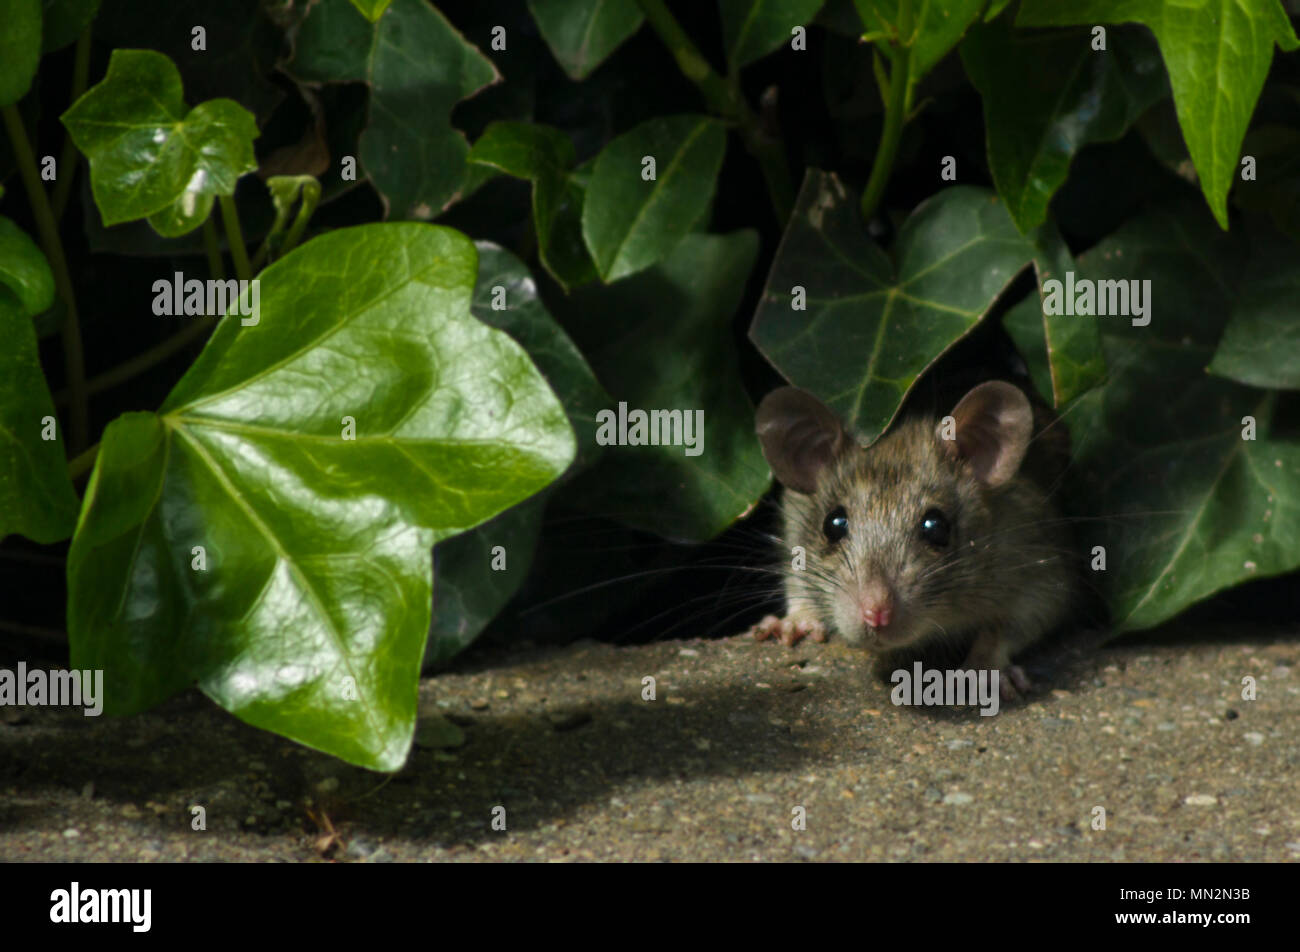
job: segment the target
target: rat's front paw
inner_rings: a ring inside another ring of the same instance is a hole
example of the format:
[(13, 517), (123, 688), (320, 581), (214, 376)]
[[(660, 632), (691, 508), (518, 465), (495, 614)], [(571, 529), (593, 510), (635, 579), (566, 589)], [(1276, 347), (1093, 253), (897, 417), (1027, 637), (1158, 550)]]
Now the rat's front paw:
[(1007, 664), (1000, 669), (999, 685), (1001, 698), (1006, 701), (1014, 701), (1033, 691), (1033, 686), (1024, 669), (1017, 665)]
[(788, 646), (793, 646), (801, 639), (806, 637), (815, 642), (823, 642), (827, 639), (824, 625), (815, 619), (799, 615), (793, 615), (782, 618), (769, 614), (749, 629), (749, 633), (757, 640), (765, 640), (775, 637)]

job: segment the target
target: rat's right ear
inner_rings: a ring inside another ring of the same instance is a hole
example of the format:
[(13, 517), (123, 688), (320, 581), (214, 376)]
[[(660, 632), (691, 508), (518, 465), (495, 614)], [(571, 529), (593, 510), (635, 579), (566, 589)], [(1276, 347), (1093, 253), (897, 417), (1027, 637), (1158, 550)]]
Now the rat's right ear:
[(756, 427), (763, 453), (778, 481), (787, 487), (801, 493), (811, 494), (815, 491), (818, 473), (853, 441), (833, 412), (811, 394), (798, 388), (786, 386), (773, 391), (765, 396), (757, 410)]

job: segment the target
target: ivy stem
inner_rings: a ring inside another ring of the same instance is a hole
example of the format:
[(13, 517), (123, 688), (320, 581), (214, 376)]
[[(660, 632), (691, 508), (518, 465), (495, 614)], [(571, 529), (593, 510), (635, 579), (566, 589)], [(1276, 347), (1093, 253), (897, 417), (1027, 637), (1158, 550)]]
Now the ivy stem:
[(204, 243), (208, 261), (210, 276), (217, 280), (225, 280), (225, 275), (224, 261), (220, 248), (215, 226), (212, 215), (209, 215), (202, 226)]
[(889, 83), (889, 94), (882, 133), (868, 182), (861, 197), (861, 213), (864, 221), (869, 222), (876, 212), (893, 169), (911, 94), (910, 62), (912, 53), (913, 16), (911, 0), (899, 0), (897, 31), (900, 46), (892, 59)]
[(70, 394), (70, 426), (69, 453), (79, 453), (87, 445), (89, 432), (87, 398), (83, 347), (72, 283), (54, 215), (39, 176), (34, 155), (16, 104), (3, 107), (3, 117), (34, 216), (44, 252), (51, 266), (59, 294), (65, 305), (65, 315), (60, 329), (65, 363), (65, 373)]
[[(66, 133), (58, 165), (59, 173), (52, 200), (53, 212), (56, 222), (60, 221), (70, 197), (71, 189), (76, 177), (80, 156), (70, 135)], [(75, 54), (71, 95), (71, 100), (74, 104), (82, 95), (87, 87), (91, 46), (91, 26), (89, 25), (78, 38)]]
[[(219, 321), (220, 317), (208, 317), (194, 320), (190, 325), (151, 348), (115, 366), (108, 371), (91, 379), (86, 386), (87, 395), (93, 395), (118, 385), (165, 360), (214, 328)], [(54, 395), (55, 404), (62, 404), (70, 398), (68, 391), (61, 391)]]
[(101, 443), (96, 443), (70, 461), (68, 465), (70, 479), (75, 482), (87, 473), (93, 466), (100, 448)]
[(780, 224), (784, 225), (793, 208), (794, 195), (783, 146), (780, 140), (769, 133), (742, 95), (737, 82), (726, 80), (713, 69), (669, 10), (663, 0), (636, 0), (648, 22), (674, 57), (682, 74), (697, 86), (709, 107), (714, 113), (735, 124), (748, 150), (758, 162), (764, 176), (774, 211)]
[(242, 280), (249, 280), (252, 275), (250, 263), (242, 235), (237, 210), (232, 196), (218, 196), (236, 277)]

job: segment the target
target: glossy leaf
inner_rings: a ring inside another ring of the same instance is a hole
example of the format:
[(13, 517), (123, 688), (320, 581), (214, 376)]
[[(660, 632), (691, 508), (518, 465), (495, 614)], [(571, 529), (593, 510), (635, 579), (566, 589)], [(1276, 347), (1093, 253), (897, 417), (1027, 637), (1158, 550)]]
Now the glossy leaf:
[(575, 158), (572, 142), (561, 131), (540, 124), (516, 122), (496, 122), (489, 126), (475, 144), (469, 155), (471, 165), (491, 168), (533, 182), (532, 209), (540, 256), (547, 269), (566, 290), (597, 278), (595, 267), (582, 239), (580, 219), (584, 189), (572, 174)]
[[(402, 765), (414, 726), (417, 677), (431, 613), (430, 546), (475, 525), (543, 488), (567, 467), (575, 451), (572, 430), (553, 394), (519, 346), (468, 313), (477, 264), (471, 242), (450, 229), (418, 224), (380, 224), (332, 231), (296, 249), (261, 273), (260, 320), (248, 326), (227, 317), (157, 414), (127, 414), (108, 427), (69, 558), (69, 628), (75, 665), (105, 668), (109, 710), (141, 710), (195, 679), (208, 695), (244, 720), (370, 768), (392, 770)], [(201, 545), (207, 566), (195, 566)]]
[[(856, 199), (835, 176), (810, 169), (772, 268), (749, 335), (761, 352), (792, 383), (817, 395), (869, 440), (883, 431), (919, 374), (979, 322), (1012, 279), (1034, 255), (1033, 243), (1018, 234), (1002, 203), (988, 190), (965, 186), (948, 188), (920, 205), (904, 223), (889, 255), (868, 238), (862, 225)], [(806, 296), (806, 310), (795, 310), (797, 288)]]
[(1006, 20), (973, 28), (961, 45), (961, 54), (967, 73), (983, 98), (988, 161), (998, 192), (1022, 234), (1044, 223), (1050, 198), (1064, 182), (1075, 153), (1088, 144), (1117, 140), (1143, 111), (1167, 94), (1167, 83), (1156, 49), (1138, 35), (1114, 31), (1106, 55), (1092, 51), (1086, 33), (1015, 35)]
[(528, 0), (528, 8), (553, 55), (569, 76), (576, 80), (583, 80), (641, 26), (644, 16), (635, 0)]
[(36, 72), (41, 50), (42, 24), (40, 0), (0, 0), (0, 57), (0, 107), (11, 105), (21, 99), (30, 87)]
[(723, 235), (692, 234), (684, 238), (665, 260), (642, 273), (607, 286), (582, 287), (557, 304), (565, 324), (611, 396), (606, 408), (617, 412), (619, 400), (627, 403), (629, 409), (703, 411), (704, 429), (700, 455), (687, 455), (684, 445), (609, 445), (601, 462), (558, 491), (568, 504), (668, 538), (699, 541), (714, 537), (752, 507), (770, 485), (770, 476), (753, 435), (753, 409), (740, 377), (731, 325), (757, 254), (758, 242), (754, 232), (744, 231)]
[(1284, 51), (1294, 50), (1300, 43), (1279, 0), (1259, 0), (1249, 3), (1224, 3), (1211, 0), (1189, 3), (1172, 0), (1077, 0), (1066, 5), (1055, 0), (1023, 0), (1016, 22), (1020, 27), (1139, 22), (1150, 28), (1156, 37), (1168, 73), (1180, 125), (1209, 206), (1220, 226), (1227, 229), (1227, 194), (1236, 177), (1242, 142), (1252, 113), (1270, 67), (1275, 43)]
[[(56, 418), (53, 401), (39, 361), (37, 335), (31, 318), (52, 306), (55, 284), (46, 260), (33, 241), (8, 218), (0, 217), (0, 339), (6, 342), (0, 350), (0, 540), (14, 532), (42, 543), (51, 543), (67, 537), (73, 529), (79, 503), (68, 475), (66, 449)], [(43, 439), (47, 426), (52, 426), (56, 439)]]
[[(1245, 248), (1224, 240), (1198, 205), (1187, 205), (1174, 211), (1159, 210), (1130, 222), (1080, 258), (1082, 276), (1091, 279), (1151, 280), (1151, 324), (1134, 327), (1128, 318), (1099, 318), (1109, 372), (1106, 384), (1083, 395), (1071, 408), (1069, 423), (1075, 451), (1070, 494), (1084, 519), (1076, 529), (1082, 551), (1105, 547), (1106, 568), (1090, 578), (1108, 597), (1117, 631), (1151, 627), (1225, 587), (1300, 568), (1300, 444), (1272, 433), (1274, 395), (1205, 374), (1227, 314), (1242, 288)], [(1245, 416), (1255, 419), (1255, 439), (1246, 439)], [(1296, 319), (1294, 295), (1278, 300)]]
[[(602, 279), (609, 283), (648, 267), (667, 256), (678, 242), (709, 212), (726, 145), (724, 127), (706, 116), (676, 115), (650, 119), (610, 142), (596, 159), (582, 209), (583, 236)], [(646, 157), (654, 158), (654, 180), (643, 179)]]
[[(425, 667), (444, 662), (469, 645), (515, 594), (528, 574), (545, 509), (547, 492), (523, 502), (478, 528), (442, 542), (435, 549), (435, 585), (429, 643), (425, 658)], [(602, 453), (595, 441), (596, 413), (611, 402), (581, 353), (538, 298), (536, 285), (526, 266), (515, 255), (489, 242), (477, 242), (480, 269), (471, 312), (486, 324), (506, 332), (526, 350), (563, 405), (577, 437), (578, 451), (568, 475), (589, 466)], [(498, 555), (505, 567), (493, 564)]]
[(186, 110), (179, 73), (168, 57), (148, 50), (113, 50), (105, 78), (80, 98), (61, 118), (78, 148), (89, 158), (93, 194), (106, 226), (163, 212), (188, 193), (196, 206), (204, 196), (233, 195), (238, 176), (256, 169), (252, 141), (258, 134), (253, 116), (232, 100), (213, 100)]
[(792, 28), (808, 24), (815, 16), (826, 0), (719, 0), (723, 26), (724, 44), (731, 69), (736, 70), (768, 54), (792, 40)]
[(422, 0), (395, 0), (378, 22), (369, 23), (348, 0), (324, 0), (312, 6), (296, 37), (294, 56), (287, 67), (292, 75), (304, 82), (367, 82), (371, 93), (369, 121), (360, 139), (360, 162), (393, 218), (431, 219), (456, 198), (465, 181), (468, 145), (463, 134), (451, 126), (451, 114), (456, 103), (500, 79), (494, 65), (460, 35), (439, 11)]
[(94, 19), (99, 9), (100, 0), (42, 0), (43, 20), (42, 53), (48, 53), (62, 48), (74, 42)]

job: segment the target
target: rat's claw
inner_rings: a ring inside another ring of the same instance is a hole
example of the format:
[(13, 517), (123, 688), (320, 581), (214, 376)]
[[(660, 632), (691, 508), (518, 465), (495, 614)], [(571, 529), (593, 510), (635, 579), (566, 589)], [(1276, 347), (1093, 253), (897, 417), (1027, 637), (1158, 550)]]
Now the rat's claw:
[(1019, 699), (1023, 694), (1027, 694), (1032, 691), (1033, 686), (1024, 669), (1017, 665), (1007, 664), (1001, 670), (1001, 675), (999, 679), (1000, 693), (1003, 700), (1012, 701)]
[(774, 615), (767, 615), (749, 629), (748, 634), (752, 635), (755, 640), (762, 641), (781, 634), (782, 620)]

